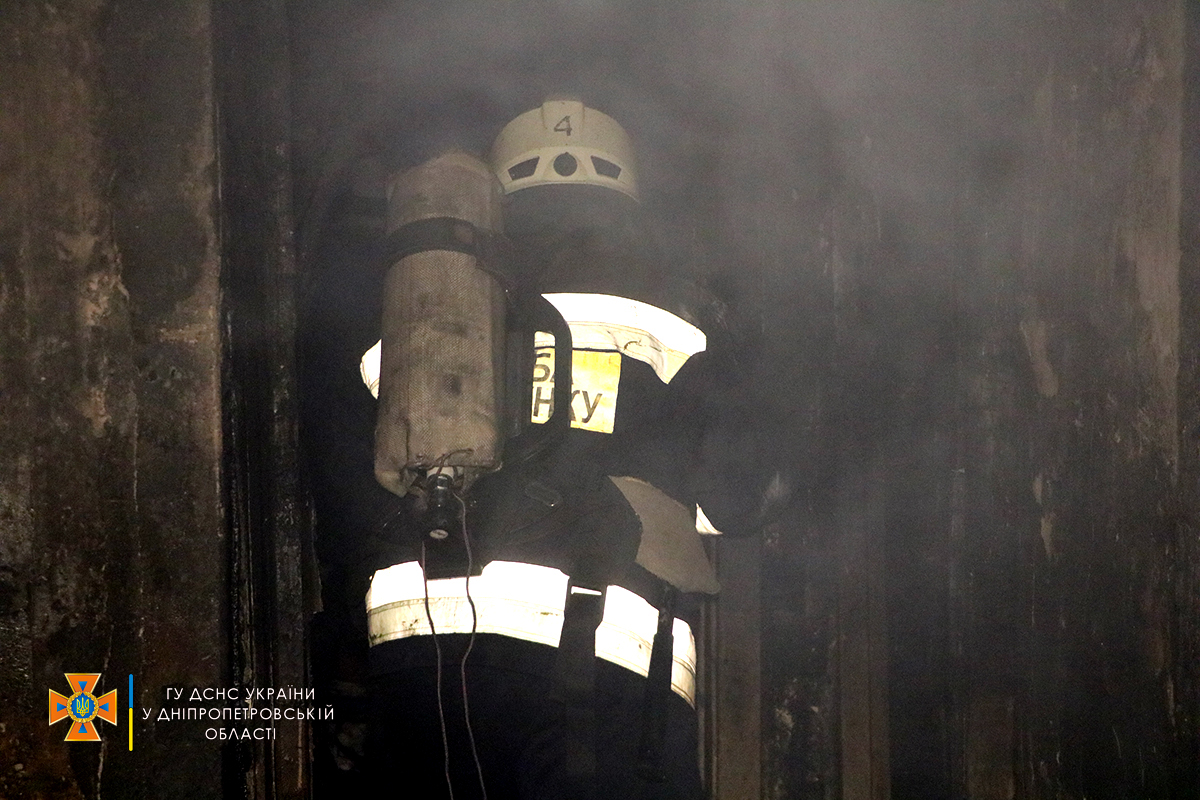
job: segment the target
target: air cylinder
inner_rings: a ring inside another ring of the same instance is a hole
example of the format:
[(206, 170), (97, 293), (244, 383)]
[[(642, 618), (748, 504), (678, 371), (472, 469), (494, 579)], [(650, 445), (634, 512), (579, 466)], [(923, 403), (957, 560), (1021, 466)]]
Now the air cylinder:
[(506, 310), (504, 289), (481, 261), (480, 242), (501, 231), (500, 186), (486, 162), (463, 152), (450, 152), (391, 178), (388, 188), (388, 233), (397, 257), (387, 269), (383, 292), (381, 365), (375, 439), (375, 474), (381, 486), (404, 496), (420, 474), (452, 473), (467, 486), (479, 475), (500, 468), (504, 435), (504, 365)]

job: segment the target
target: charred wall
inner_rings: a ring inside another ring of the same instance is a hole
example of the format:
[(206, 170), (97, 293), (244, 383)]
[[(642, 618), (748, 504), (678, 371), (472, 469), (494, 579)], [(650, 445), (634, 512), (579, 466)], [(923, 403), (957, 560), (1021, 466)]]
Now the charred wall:
[(1171, 636), (1173, 664), (1171, 692), (1173, 703), (1171, 722), (1176, 741), (1178, 783), (1180, 795), (1192, 788), (1186, 776), (1200, 774), (1200, 521), (1200, 393), (1200, 281), (1200, 137), (1200, 29), (1200, 8), (1188, 3), (1185, 8), (1180, 241), (1180, 288), (1179, 453), (1180, 495), (1171, 506), (1176, 515), (1170, 582), (1172, 590)]
[[(894, 797), (1084, 797), (1189, 796), (1195, 792), (1194, 747), (1178, 682), (1190, 674), (1194, 588), (1180, 592), (1190, 490), (1179, 399), (1195, 395), (1179, 371), (1194, 328), (1181, 323), (1180, 301), (1192, 291), (1186, 259), (1180, 261), (1182, 174), (1195, 144), (1185, 134), (1185, 35), (1185, 5), (1177, 3), (1028, 3), (928, 7), (886, 3), (845, 4), (836, 12), (780, 7), (781, 29), (843, 34), (839, 41), (808, 33), (802, 60), (834, 120), (849, 180), (829, 205), (830, 257), (809, 262), (828, 275), (833, 324), (818, 428), (834, 487), (852, 485), (860, 452), (876, 460), (883, 508), (875, 532), (884, 550), (890, 775)], [(842, 631), (831, 661), (809, 660), (818, 682), (837, 685), (841, 703), (870, 686), (846, 683), (846, 597), (826, 588), (823, 612), (763, 637), (767, 649), (789, 640), (819, 653), (819, 626)], [(796, 703), (797, 662), (766, 660), (776, 743), (832, 727), (813, 693)], [(823, 795), (791, 760), (768, 761), (780, 797)], [(832, 550), (813, 546), (816, 520), (799, 524), (787, 549), (808, 565)], [(796, 615), (807, 597), (781, 573), (781, 603), (763, 614)], [(774, 244), (768, 253), (790, 252), (802, 270), (804, 250)], [(870, 514), (849, 527), (833, 524), (835, 537), (850, 537)], [(843, 742), (841, 792), (849, 790)]]
[[(304, 725), (278, 725), (272, 744), (212, 741), (195, 717), (179, 718), (192, 690), (305, 686), (304, 507), (299, 490), (292, 403), (290, 213), (284, 15), (280, 4), (8, 2), (0, 12), (0, 325), (0, 705), (0, 795), (7, 797), (296, 797), (305, 790), (308, 755)], [(100, 690), (118, 689), (117, 727), (99, 721), (101, 743), (64, 743), (65, 723), (46, 727), (47, 688), (65, 693), (64, 672), (102, 672)], [(128, 748), (130, 701), (137, 711)]]
[[(0, 8), (0, 159), (0, 233), (1, 407), (0, 587), (3, 639), (0, 649), (0, 794), (11, 797), (218, 796), (221, 751), (194, 745), (182, 727), (140, 721), (134, 753), (125, 748), (126, 675), (134, 673), (137, 706), (160, 707), (162, 686), (221, 685), (226, 677), (224, 518), (221, 485), (221, 410), (217, 200), (210, 16), (206, 2), (178, 4), (80, 2), (14, 3)], [(100, 689), (119, 689), (121, 724), (96, 745), (64, 745), (64, 726), (46, 727), (47, 688), (65, 692), (64, 672), (103, 672)]]
[[(319, 583), (312, 569), (305, 476), (300, 464), (296, 386), (296, 269), (291, 177), (289, 37), (285, 2), (217, 2), (214, 46), (218, 55), (216, 107), (220, 109), (223, 329), (225, 349), (222, 378), (224, 423), (223, 462), (228, 500), (230, 637), (230, 669), (234, 686), (309, 687), (308, 648), (309, 620), (318, 603)], [(275, 739), (241, 743), (230, 751), (230, 791), (263, 798), (301, 798), (311, 793), (311, 727), (304, 722), (275, 725)]]
[(773, 797), (1187, 797), (1195, 793), (1195, 668), (1194, 441), (1194, 220), (1185, 183), (1194, 172), (1194, 8), (1179, 2), (933, 4), (851, 2), (835, 4), (704, 4), (694, 19), (695, 105), (713, 115), (703, 142), (712, 180), (697, 197), (706, 250), (725, 266), (763, 336), (762, 390), (764, 425), (774, 426), (801, 491), (790, 516), (766, 532), (761, 573), (763, 793)]

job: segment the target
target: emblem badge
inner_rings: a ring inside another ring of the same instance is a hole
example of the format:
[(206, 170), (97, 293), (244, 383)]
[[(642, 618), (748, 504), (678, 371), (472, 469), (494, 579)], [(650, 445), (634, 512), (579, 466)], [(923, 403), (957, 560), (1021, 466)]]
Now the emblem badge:
[(113, 690), (99, 697), (95, 696), (94, 691), (102, 673), (66, 673), (65, 676), (73, 692), (69, 697), (49, 689), (49, 726), (70, 717), (70, 725), (64, 741), (100, 741), (100, 736), (94, 723), (97, 718), (115, 725), (117, 721), (117, 690)]

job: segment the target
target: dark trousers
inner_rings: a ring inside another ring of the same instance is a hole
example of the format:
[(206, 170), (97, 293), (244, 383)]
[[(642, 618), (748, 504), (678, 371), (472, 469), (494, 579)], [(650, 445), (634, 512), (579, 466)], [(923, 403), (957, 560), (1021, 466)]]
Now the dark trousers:
[[(489, 800), (701, 800), (695, 711), (673, 692), (668, 702), (667, 734), (663, 760), (666, 781), (649, 783), (638, 776), (637, 759), (645, 679), (617, 665), (598, 659), (594, 706), (575, 708), (559, 700), (550, 679), (555, 649), (496, 635), (478, 635), (467, 665), (466, 698), (470, 711), (470, 724)], [(372, 647), (371, 716), (367, 742), (368, 770), (378, 798), (449, 797), (438, 703), (437, 674), (431, 637), (425, 635)], [(459, 667), (468, 636), (439, 635), (443, 659), (441, 705), (446, 725), (450, 776), (456, 800), (483, 797), (464, 713), (463, 687)], [(594, 755), (594, 766), (585, 762)]]

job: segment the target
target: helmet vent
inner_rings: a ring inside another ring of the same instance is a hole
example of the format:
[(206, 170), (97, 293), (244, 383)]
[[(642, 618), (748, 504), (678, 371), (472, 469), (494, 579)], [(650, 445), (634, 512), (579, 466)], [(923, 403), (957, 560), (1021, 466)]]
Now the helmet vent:
[(612, 162), (596, 156), (592, 156), (591, 158), (594, 169), (598, 175), (616, 180), (619, 176), (621, 172), (621, 167)]
[(535, 157), (521, 162), (509, 168), (508, 173), (511, 180), (517, 180), (529, 177), (535, 173), (540, 158)]
[(555, 171), (561, 176), (566, 177), (575, 173), (578, 167), (578, 163), (575, 157), (569, 153), (562, 153), (554, 159), (553, 166)]

